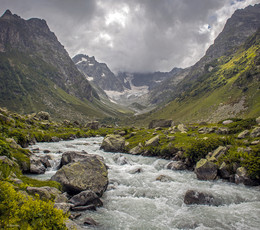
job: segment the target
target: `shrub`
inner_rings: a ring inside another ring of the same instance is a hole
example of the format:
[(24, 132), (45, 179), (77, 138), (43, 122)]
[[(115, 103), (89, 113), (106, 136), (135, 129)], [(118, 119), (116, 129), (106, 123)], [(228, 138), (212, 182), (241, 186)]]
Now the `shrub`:
[(62, 210), (58, 210), (53, 207), (54, 203), (50, 201), (46, 202), (41, 200), (38, 198), (33, 198), (27, 195), (27, 196), (19, 192), (15, 191), (14, 187), (10, 183), (6, 182), (0, 182), (0, 225), (1, 229), (63, 229), (67, 229), (64, 223), (66, 216)]

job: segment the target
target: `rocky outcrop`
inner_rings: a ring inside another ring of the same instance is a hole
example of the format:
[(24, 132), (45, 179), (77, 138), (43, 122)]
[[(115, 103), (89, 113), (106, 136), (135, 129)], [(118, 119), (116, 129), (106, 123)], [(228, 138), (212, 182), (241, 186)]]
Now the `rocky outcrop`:
[(97, 157), (87, 157), (87, 158), (78, 162), (68, 163), (70, 164), (65, 165), (60, 169), (56, 173), (51, 179), (58, 182), (62, 185), (64, 191), (68, 192), (70, 194), (74, 195), (86, 190), (90, 190), (94, 192), (99, 196), (102, 196), (107, 187), (108, 183), (108, 174), (106, 165)]
[(31, 156), (30, 159), (30, 173), (35, 174), (44, 174), (46, 170), (46, 168), (40, 157), (35, 156)]
[(210, 161), (215, 162), (222, 156), (225, 155), (228, 150), (228, 148), (224, 146), (219, 146), (218, 148), (213, 151), (213, 153), (209, 153), (206, 157), (206, 159)]
[(158, 135), (146, 141), (145, 144), (146, 148), (148, 146), (157, 146), (159, 143), (160, 139), (160, 135)]
[(197, 163), (195, 169), (195, 174), (196, 174), (198, 179), (203, 180), (214, 180), (216, 178), (217, 174), (217, 165), (216, 165), (212, 162), (211, 162), (206, 159), (202, 159), (198, 162)]
[(88, 157), (94, 156), (92, 157), (99, 157), (96, 155), (90, 155), (85, 152), (69, 151), (68, 152), (64, 152), (62, 155), (60, 165), (60, 169), (63, 166), (73, 162), (77, 162), (85, 159)]
[(156, 120), (152, 120), (149, 124), (148, 128), (151, 129), (158, 128), (156, 127), (166, 128), (171, 127), (173, 125), (173, 121), (171, 120), (158, 119)]
[(213, 195), (197, 191), (193, 190), (188, 190), (185, 194), (184, 199), (184, 203), (188, 205), (196, 204), (201, 205), (218, 205), (218, 203), (214, 197)]
[(119, 135), (109, 134), (111, 135), (108, 135), (104, 138), (100, 148), (107, 152), (124, 152), (125, 146), (125, 138)]
[(94, 130), (98, 130), (100, 126), (100, 123), (97, 121), (91, 121), (93, 122), (89, 122), (86, 124), (86, 128), (93, 129)]

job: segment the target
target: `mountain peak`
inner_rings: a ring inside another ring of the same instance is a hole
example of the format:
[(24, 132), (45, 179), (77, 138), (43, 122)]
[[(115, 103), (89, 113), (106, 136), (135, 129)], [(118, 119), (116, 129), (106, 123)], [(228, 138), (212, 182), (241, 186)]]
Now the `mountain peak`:
[(12, 13), (8, 8), (3, 15), (2, 14), (1, 19), (6, 19), (10, 20), (11, 19), (20, 18), (18, 15), (14, 14), (12, 14)]

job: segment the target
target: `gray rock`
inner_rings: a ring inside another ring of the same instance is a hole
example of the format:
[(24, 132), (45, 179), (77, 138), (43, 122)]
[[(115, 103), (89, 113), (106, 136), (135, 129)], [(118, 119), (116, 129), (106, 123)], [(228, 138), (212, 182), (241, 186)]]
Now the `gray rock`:
[(91, 205), (82, 206), (72, 207), (71, 210), (74, 211), (86, 211), (87, 210), (96, 211), (96, 206), (91, 204)]
[(187, 133), (188, 129), (184, 124), (179, 124), (177, 127), (178, 130), (182, 133)]
[(91, 121), (93, 122), (89, 122), (85, 125), (87, 126), (85, 127), (95, 130), (99, 129), (100, 125), (101, 124), (97, 121)]
[(225, 155), (228, 150), (228, 148), (224, 146), (219, 146), (218, 148), (213, 151), (213, 153), (207, 155), (206, 157), (209, 161), (216, 162), (221, 156)]
[(166, 128), (171, 127), (173, 125), (173, 121), (171, 120), (158, 119), (156, 120), (152, 120), (149, 124), (148, 128), (151, 129), (158, 128), (156, 127)]
[(219, 127), (221, 128), (217, 128), (219, 129), (215, 131), (217, 134), (229, 134), (229, 129), (226, 127)]
[(259, 126), (260, 124), (260, 115), (257, 119), (256, 117), (256, 122)]
[(97, 194), (98, 196), (102, 196), (107, 187), (108, 183), (108, 174), (106, 165), (97, 157), (88, 157), (83, 160), (78, 162), (74, 162), (64, 166), (56, 172), (56, 174), (50, 179), (59, 182), (62, 186), (64, 191), (68, 192), (70, 194), (74, 195), (86, 190), (91, 190)]
[(244, 167), (241, 167), (237, 168), (235, 176), (235, 182), (236, 184), (240, 184), (241, 183), (245, 185), (252, 186), (257, 185), (257, 183), (251, 179), (250, 178), (248, 175), (247, 171)]
[(227, 125), (233, 123), (233, 121), (231, 120), (226, 120), (222, 122), (223, 125)]
[(228, 165), (224, 162), (223, 162), (220, 167), (219, 169), (219, 173), (221, 177), (221, 178), (225, 179), (229, 179), (231, 175)]
[(186, 170), (187, 168), (187, 167), (184, 162), (180, 161), (171, 161), (173, 162), (169, 162), (166, 166), (167, 169), (178, 170)]
[(169, 176), (165, 175), (159, 175), (156, 179), (157, 181), (166, 182), (174, 181), (174, 179)]
[(157, 146), (159, 144), (160, 136), (161, 135), (158, 135), (146, 141), (145, 144), (146, 148), (148, 146)]
[(214, 196), (210, 194), (205, 193), (192, 190), (188, 190), (185, 194), (184, 199), (184, 203), (188, 205), (196, 204), (203, 205), (217, 205), (217, 201), (216, 203)]
[(107, 152), (123, 152), (125, 147), (125, 138), (119, 135), (109, 134), (104, 139), (102, 143), (101, 148), (102, 149)]
[(142, 173), (143, 171), (143, 169), (141, 168), (137, 168), (130, 170), (129, 173), (132, 174)]
[(69, 213), (69, 210), (74, 206), (72, 204), (66, 203), (56, 203), (55, 202), (54, 207), (61, 210), (65, 213)]
[(214, 180), (216, 178), (217, 174), (217, 165), (205, 159), (202, 159), (198, 162), (197, 163), (195, 169), (195, 174), (196, 174), (198, 179), (203, 180)]
[(256, 141), (253, 141), (249, 144), (253, 145), (256, 145), (260, 143), (260, 140), (254, 140)]
[(60, 163), (60, 167), (61, 167), (68, 164), (73, 162), (77, 162), (86, 158), (87, 156), (88, 158), (88, 154), (83, 152), (71, 151), (67, 151), (69, 152), (64, 152), (62, 155), (61, 161)]
[(72, 220), (68, 219), (65, 221), (66, 228), (69, 230), (84, 230), (85, 228), (84, 229), (74, 222)]
[(97, 194), (90, 190), (85, 190), (87, 191), (83, 191), (78, 194), (73, 196), (69, 201), (71, 203), (76, 207), (77, 206), (84, 206), (92, 204), (96, 206), (96, 207), (100, 207), (104, 205), (103, 204), (102, 202), (97, 195)]
[(260, 127), (257, 127), (253, 129), (250, 135), (250, 136), (254, 138), (259, 137), (260, 137)]
[(117, 158), (116, 163), (119, 165), (123, 165), (128, 164), (128, 161), (126, 157), (121, 155)]
[(87, 217), (86, 219), (85, 217), (83, 224), (84, 222), (84, 226), (85, 225), (97, 226), (98, 224), (95, 220), (89, 217)]
[(238, 134), (237, 138), (240, 139), (244, 139), (247, 135), (248, 137), (250, 133), (249, 130), (246, 130), (242, 131), (242, 132)]
[(142, 147), (141, 143), (139, 143), (138, 146), (135, 147), (130, 150), (129, 153), (134, 155), (138, 155), (142, 153), (143, 152), (142, 148), (143, 150), (143, 145)]
[(30, 173), (35, 174), (44, 174), (46, 170), (46, 168), (42, 162), (42, 161), (39, 157), (35, 156), (31, 156), (30, 159)]

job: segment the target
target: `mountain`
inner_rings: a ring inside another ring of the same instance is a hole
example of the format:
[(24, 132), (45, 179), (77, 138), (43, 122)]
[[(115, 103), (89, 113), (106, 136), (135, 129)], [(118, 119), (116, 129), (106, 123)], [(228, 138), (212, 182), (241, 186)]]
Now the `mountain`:
[(170, 79), (163, 84), (157, 87), (157, 91), (151, 91), (149, 97), (155, 100), (161, 100), (165, 92), (164, 85), (170, 99), (165, 105), (151, 112), (146, 116), (140, 117), (141, 121), (145, 117), (146, 121), (158, 118), (171, 118), (177, 121), (193, 122), (208, 121), (213, 122), (230, 117), (251, 117), (260, 115), (260, 101), (259, 58), (260, 50), (259, 46), (260, 10), (260, 4), (247, 7), (242, 10), (237, 10), (227, 22), (223, 30), (218, 36), (202, 58), (193, 66), (183, 71), (185, 77), (177, 84), (172, 84), (172, 88), (169, 88), (169, 83), (174, 81)]
[(89, 83), (85, 77), (76, 67), (66, 51), (53, 32), (51, 32), (45, 20), (34, 18), (25, 20), (7, 10), (0, 19), (0, 78), (1, 82), (0, 91), (0, 105), (12, 110), (23, 113), (30, 113), (42, 110), (48, 111), (54, 118), (61, 118), (85, 120), (92, 117), (99, 118), (107, 116), (114, 116), (118, 114), (111, 104), (105, 105), (100, 99), (97, 93)]

